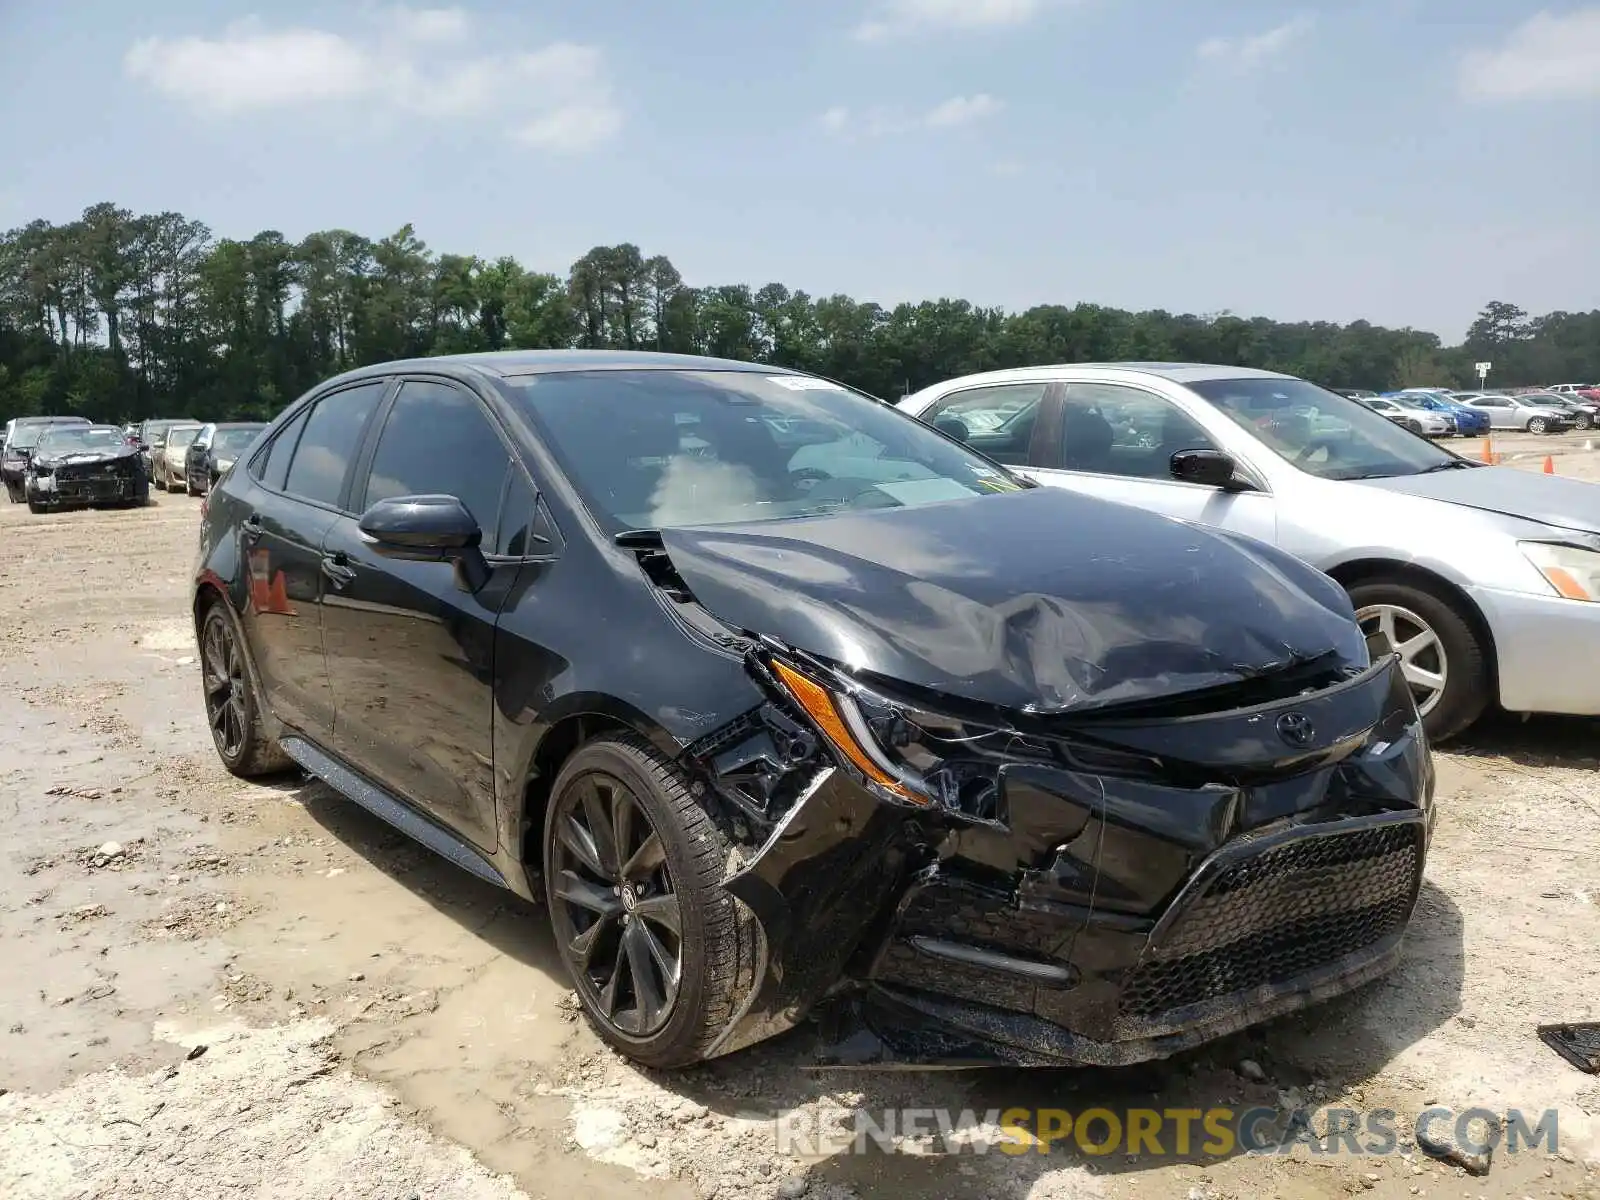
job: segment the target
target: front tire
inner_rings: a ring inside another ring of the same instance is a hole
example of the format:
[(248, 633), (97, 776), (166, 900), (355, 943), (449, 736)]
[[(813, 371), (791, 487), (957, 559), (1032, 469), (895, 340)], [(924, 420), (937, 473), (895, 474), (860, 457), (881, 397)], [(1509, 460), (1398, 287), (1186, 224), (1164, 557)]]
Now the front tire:
[(226, 770), (240, 778), (253, 778), (285, 770), (292, 762), (265, 730), (259, 694), (244, 648), (242, 633), (221, 600), (214, 602), (207, 610), (200, 629), (200, 661), (205, 710), (215, 746)]
[(37, 515), (44, 515), (50, 512), (50, 507), (46, 504), (29, 499), (27, 503), (30, 513)]
[(1548, 429), (1548, 423), (1546, 419), (1541, 417), (1534, 417), (1529, 420), (1527, 427), (1528, 432), (1534, 434), (1541, 435), (1546, 433)]
[(193, 485), (191, 478), (186, 475), (184, 481), (184, 489), (187, 495), (193, 497), (201, 494)]
[(1402, 656), (1402, 667), (1430, 739), (1440, 743), (1460, 733), (1480, 717), (1491, 702), (1491, 681), (1486, 654), (1474, 627), (1454, 602), (1433, 590), (1407, 582), (1376, 580), (1348, 589), (1364, 634), (1384, 633)]
[(630, 1058), (654, 1068), (679, 1068), (703, 1061), (754, 983), (756, 923), (722, 885), (731, 845), (691, 794), (688, 779), (649, 743), (630, 735), (607, 735), (584, 744), (565, 762), (552, 787), (543, 837), (544, 875), (554, 937), (584, 1010), (603, 1040)]

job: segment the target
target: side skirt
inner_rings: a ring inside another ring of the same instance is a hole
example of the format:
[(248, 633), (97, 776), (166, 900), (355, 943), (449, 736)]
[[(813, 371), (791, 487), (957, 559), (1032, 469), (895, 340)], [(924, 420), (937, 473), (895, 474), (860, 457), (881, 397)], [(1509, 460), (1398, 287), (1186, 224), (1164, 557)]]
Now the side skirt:
[(502, 888), (510, 888), (501, 873), (474, 848), (454, 833), (437, 824), (299, 735), (286, 735), (279, 740), (284, 752), (308, 773), (322, 780), (341, 794), (448, 861), (481, 879)]

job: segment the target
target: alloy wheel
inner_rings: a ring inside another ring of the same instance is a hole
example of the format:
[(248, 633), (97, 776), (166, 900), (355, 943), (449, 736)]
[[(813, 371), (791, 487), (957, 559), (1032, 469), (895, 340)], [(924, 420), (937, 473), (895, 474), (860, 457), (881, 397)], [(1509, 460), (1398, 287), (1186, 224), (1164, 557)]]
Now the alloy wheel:
[(1400, 657), (1403, 676), (1410, 688), (1420, 716), (1425, 717), (1438, 705), (1447, 687), (1449, 666), (1443, 643), (1436, 632), (1420, 615), (1400, 605), (1377, 604), (1358, 609), (1356, 616), (1363, 633), (1369, 636), (1381, 632)]
[(552, 853), (552, 922), (559, 945), (590, 1008), (622, 1034), (634, 1038), (650, 1037), (664, 1027), (673, 1013), (682, 977), (682, 910), (669, 873), (663, 843), (639, 800), (625, 783), (606, 773), (592, 772), (576, 778), (558, 798), (548, 819), (554, 823)]
[(232, 629), (224, 618), (214, 616), (205, 623), (202, 646), (202, 673), (207, 717), (218, 752), (229, 761), (236, 760), (244, 752), (247, 726), (246, 686), (243, 657)]
[(1530, 420), (1528, 427), (1529, 432), (1536, 434), (1543, 434), (1546, 432), (1547, 424), (1544, 418), (1536, 418)]

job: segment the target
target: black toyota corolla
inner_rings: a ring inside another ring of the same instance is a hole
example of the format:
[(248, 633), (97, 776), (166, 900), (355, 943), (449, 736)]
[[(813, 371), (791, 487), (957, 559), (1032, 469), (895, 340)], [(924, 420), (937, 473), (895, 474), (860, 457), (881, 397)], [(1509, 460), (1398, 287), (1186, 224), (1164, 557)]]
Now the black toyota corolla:
[(328, 381), (283, 412), (208, 500), (193, 598), (207, 714), (223, 763), (245, 777), (296, 764), (470, 872), (544, 905), (582, 1005), (607, 1041), (645, 1064), (678, 1067), (749, 1045), (815, 1016), (822, 1062), (1110, 1064), (1153, 1058), (1354, 988), (1395, 964), (1420, 884), (1433, 815), (1432, 759), (1394, 656), (1370, 657), (1342, 588), (1266, 544), (1030, 482), (890, 407), (830, 382), (763, 365), (673, 356), (595, 352), (510, 352), (375, 365)]

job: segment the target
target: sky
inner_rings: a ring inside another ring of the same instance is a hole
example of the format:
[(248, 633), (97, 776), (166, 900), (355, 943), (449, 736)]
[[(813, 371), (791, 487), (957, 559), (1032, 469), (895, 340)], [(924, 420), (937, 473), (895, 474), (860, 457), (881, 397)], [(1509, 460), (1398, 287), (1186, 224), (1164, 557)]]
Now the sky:
[(948, 296), (1011, 309), (1053, 303), (1378, 323), (1432, 330), (1454, 343), (1488, 300), (1508, 300), (1534, 312), (1600, 306), (1600, 3), (1510, 0), (662, 0), (474, 0), (459, 7), (257, 0), (0, 0), (0, 227), (71, 218), (97, 200), (202, 219), (219, 237), (343, 228), (381, 237), (409, 221), (433, 250), (500, 257), (558, 273), (593, 245), (629, 242), (671, 258), (690, 284), (768, 283), (889, 304)]

